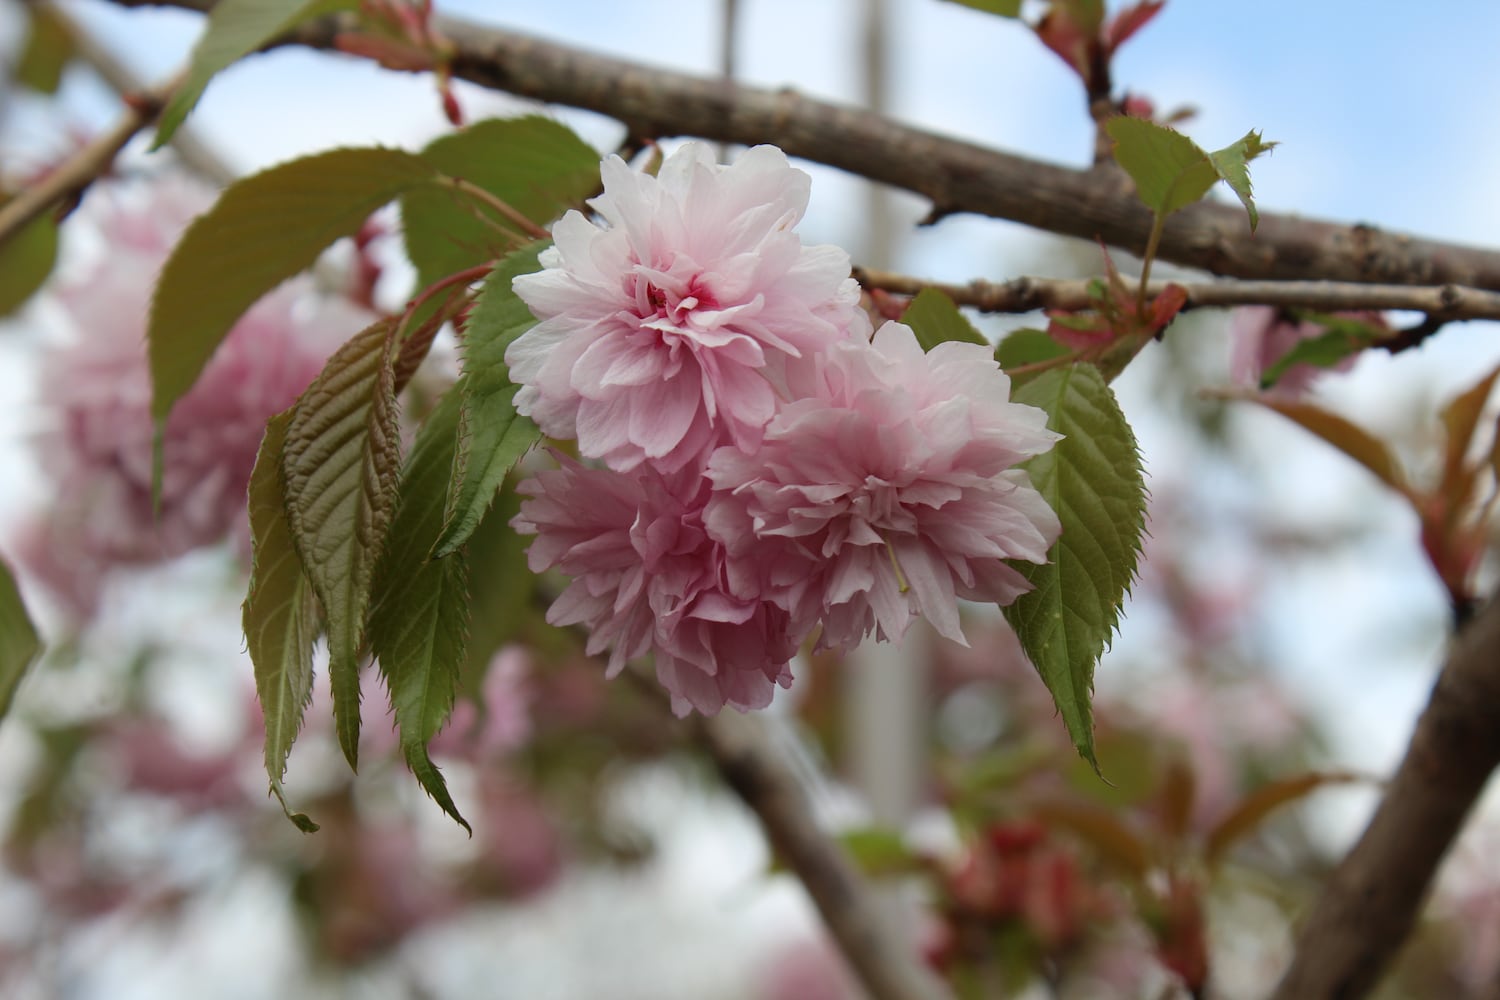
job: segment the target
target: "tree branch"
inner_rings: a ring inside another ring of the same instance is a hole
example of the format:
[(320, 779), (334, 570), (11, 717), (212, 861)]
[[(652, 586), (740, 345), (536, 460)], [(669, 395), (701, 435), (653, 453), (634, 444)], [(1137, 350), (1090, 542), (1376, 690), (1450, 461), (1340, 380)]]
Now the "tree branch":
[(795, 872), (812, 897), (841, 950), (875, 1000), (943, 1000), (950, 995), (944, 986), (919, 963), (913, 942), (898, 938), (882, 918), (883, 910), (870, 887), (844, 851), (818, 828), (801, 784), (766, 738), (765, 722), (755, 717), (725, 711), (715, 718), (695, 721), (697, 741), (708, 750), (726, 783), (755, 811), (778, 854)]
[(1292, 963), (1273, 996), (1273, 1000), (1349, 1000), (1366, 994), (1409, 933), (1436, 870), (1493, 769), (1500, 763), (1500, 726), (1495, 718), (1500, 701), (1500, 601), (1495, 599), (1460, 632), (1412, 736), (1408, 749), (1367, 829), (1330, 878), (1300, 930)]
[[(1188, 292), (1184, 309), (1258, 304), (1322, 311), (1365, 309), (1418, 311), (1445, 321), (1468, 319), (1500, 319), (1500, 293), (1454, 285), (1430, 286), (1388, 285), (1315, 281), (1219, 281), (1211, 282), (1176, 282)], [(937, 288), (958, 304), (970, 306), (984, 312), (1020, 313), (1043, 309), (1077, 310), (1091, 307), (1090, 279), (1062, 280), (1022, 277), (1003, 282), (977, 280), (961, 285), (940, 283), (858, 266), (853, 274), (863, 287), (912, 296), (926, 288)], [(1153, 281), (1147, 290), (1152, 297), (1164, 291), (1167, 281)]]
[[(452, 18), (439, 17), (434, 26), (456, 46), (453, 75), (484, 86), (543, 101), (592, 110), (620, 120), (638, 137), (690, 136), (737, 144), (775, 143), (788, 153), (920, 194), (932, 201), (932, 219), (964, 211), (1005, 219), (1054, 233), (1103, 241), (1139, 253), (1151, 228), (1151, 214), (1122, 184), (1119, 171), (1070, 169), (906, 126), (871, 112), (806, 97), (787, 89), (771, 91), (646, 65)], [(1263, 212), (1253, 235), (1240, 206), (1203, 202), (1172, 214), (1162, 235), (1159, 258), (1218, 274), (1249, 279), (1298, 279), (1427, 285), (1455, 284), (1500, 291), (1500, 252), (1383, 232), (1373, 227)], [(347, 15), (309, 23), (292, 32), (284, 42), (331, 49), (338, 31), (357, 29), (357, 21)], [(172, 6), (204, 11), (214, 0), (110, 0), (120, 6)]]
[(4, 243), (28, 224), (52, 208), (78, 196), (96, 179), (109, 170), (120, 151), (137, 133), (155, 120), (172, 89), (172, 84), (135, 95), (126, 101), (127, 110), (114, 127), (94, 138), (45, 175), (0, 206), (0, 244)]

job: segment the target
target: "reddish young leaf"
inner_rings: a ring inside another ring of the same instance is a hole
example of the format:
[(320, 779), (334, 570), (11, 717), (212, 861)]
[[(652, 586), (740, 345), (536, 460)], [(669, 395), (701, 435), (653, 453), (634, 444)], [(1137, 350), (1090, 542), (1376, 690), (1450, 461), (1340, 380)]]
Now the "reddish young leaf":
[(1226, 398), (1242, 399), (1257, 403), (1293, 421), (1358, 462), (1385, 484), (1416, 505), (1416, 496), (1393, 454), (1386, 444), (1346, 418), (1309, 403), (1284, 399), (1250, 391), (1230, 391), (1219, 394)]
[(1156, 16), (1165, 4), (1165, 0), (1143, 0), (1145, 1), (1120, 11), (1111, 21), (1106, 31), (1106, 50), (1111, 54)]
[(1492, 371), (1471, 388), (1453, 399), (1443, 410), (1441, 416), (1446, 434), (1445, 463), (1440, 493), (1455, 510), (1466, 505), (1474, 485), (1477, 469), (1466, 465), (1465, 460), (1473, 440), (1483, 410), (1491, 394), (1495, 381), (1500, 375), (1500, 367)]
[(1205, 844), (1204, 856), (1207, 863), (1213, 865), (1219, 862), (1228, 848), (1241, 838), (1259, 828), (1272, 813), (1281, 806), (1295, 801), (1326, 785), (1368, 781), (1368, 777), (1350, 772), (1313, 772), (1296, 777), (1277, 781), (1262, 786), (1244, 798), (1208, 832)]
[(1096, 849), (1104, 859), (1132, 877), (1142, 878), (1151, 868), (1151, 850), (1147, 842), (1131, 829), (1114, 813), (1105, 809), (1062, 802), (1047, 802), (1034, 805), (1032, 815), (1047, 826), (1068, 831)]

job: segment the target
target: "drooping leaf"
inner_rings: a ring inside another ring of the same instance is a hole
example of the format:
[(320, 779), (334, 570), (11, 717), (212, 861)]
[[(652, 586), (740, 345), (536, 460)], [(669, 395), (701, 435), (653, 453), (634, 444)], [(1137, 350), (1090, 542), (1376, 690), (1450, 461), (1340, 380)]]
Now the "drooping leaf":
[(211, 79), (225, 68), (304, 21), (337, 11), (355, 9), (359, 0), (221, 0), (212, 6), (202, 34), (191, 55), (187, 75), (161, 114), (153, 149), (163, 146), (195, 106)]
[(312, 652), (318, 629), (317, 603), (292, 541), (281, 474), (281, 458), (291, 414), (289, 410), (270, 419), (249, 483), (249, 510), (252, 539), (252, 570), (249, 591), (242, 610), (243, 626), (265, 724), (264, 762), (271, 788), (289, 819), (306, 833), (319, 829), (306, 815), (293, 812), (287, 804), (282, 784), (290, 750), (299, 732), (312, 694), (313, 671)]
[(1240, 140), (1210, 154), (1217, 174), (1232, 189), (1247, 211), (1252, 233), (1258, 225), (1258, 211), (1253, 201), (1251, 181), (1247, 163), (1274, 148), (1279, 143), (1263, 141), (1261, 133), (1252, 129)]
[(432, 180), (435, 174), (423, 160), (394, 148), (338, 149), (288, 162), (242, 180), (225, 189), (215, 206), (190, 226), (166, 262), (153, 298), (147, 334), (153, 387), (152, 416), (159, 424), (191, 386), (234, 323), (257, 299), (314, 262), (319, 253), (340, 238), (355, 233), (369, 214), (410, 188)]
[(1112, 53), (1127, 41), (1157, 15), (1165, 4), (1165, 0), (1144, 0), (1128, 8), (1120, 10), (1111, 21), (1108, 27), (1106, 39), (1107, 49)]
[(56, 225), (50, 214), (44, 213), (14, 234), (11, 238), (0, 243), (0, 316), (10, 315), (22, 306), (45, 282), (50, 275), (56, 260), (58, 241)]
[(13, 74), (16, 83), (43, 94), (55, 94), (59, 88), (63, 72), (75, 51), (71, 36), (53, 11), (46, 7), (30, 4), (25, 8), (28, 16), (28, 32)]
[(41, 640), (27, 612), (11, 571), (4, 560), (0, 560), (0, 720), (7, 714), (17, 689), (27, 670), (42, 652)]
[(1348, 772), (1312, 772), (1307, 774), (1280, 780), (1261, 786), (1241, 800), (1208, 833), (1205, 843), (1205, 859), (1211, 866), (1221, 860), (1226, 850), (1241, 838), (1259, 828), (1275, 809), (1300, 799), (1327, 785), (1368, 781), (1367, 777)]
[[(441, 173), (474, 184), (541, 226), (596, 191), (599, 185), (599, 154), (566, 126), (538, 115), (518, 118), (485, 120), (436, 140), (420, 153), (424, 160)], [(532, 238), (494, 209), (450, 189), (423, 188), (407, 192), (401, 199), (404, 238), (409, 256), (416, 266), (418, 287), (424, 287), (449, 274), (498, 258)]]
[(286, 507), (294, 544), (326, 618), (336, 728), (341, 747), (352, 768), (356, 766), (360, 720), (359, 668), (375, 565), (385, 544), (395, 503), (400, 464), (400, 446), (395, 393), (396, 321), (387, 318), (372, 325), (338, 350), (292, 410), (283, 457)]
[(467, 659), (460, 688), (470, 693), (478, 692), (494, 656), (504, 644), (515, 639), (530, 619), (541, 614), (533, 602), (537, 578), (528, 568), (526, 552), (530, 539), (515, 532), (509, 524), (519, 510), (520, 496), (509, 485), (503, 489), (465, 545), (469, 568), (469, 590), (471, 614)]
[(1062, 358), (1070, 353), (1070, 349), (1052, 338), (1046, 331), (1032, 328), (1023, 328), (1011, 332), (1000, 341), (995, 351), (995, 357), (1005, 371), (1010, 374), (1014, 385), (1018, 385), (1035, 377), (1036, 373), (1013, 373), (1013, 369)]
[(1021, 14), (1022, 0), (949, 0), (955, 3), (998, 16), (1010, 18), (1019, 18)]
[(1253, 230), (1258, 222), (1258, 214), (1253, 203), (1247, 164), (1251, 160), (1274, 147), (1277, 143), (1265, 143), (1255, 130), (1223, 150), (1207, 153), (1188, 137), (1166, 126), (1131, 116), (1117, 116), (1105, 124), (1106, 131), (1114, 141), (1114, 157), (1135, 182), (1138, 196), (1149, 208), (1163, 216), (1200, 200), (1218, 180), (1225, 180), (1244, 204)]
[(456, 391), (450, 391), (430, 414), (414, 444), (402, 476), (399, 500), (386, 549), (380, 563), (370, 624), (370, 642), (390, 694), (403, 755), (422, 786), (447, 814), (468, 829), (426, 747), (451, 715), (459, 676), (465, 665), (469, 609), (466, 553), (461, 550), (438, 560), (428, 555), (443, 527), (451, 471), (458, 444), (460, 401)]
[(955, 341), (976, 344), (988, 347), (989, 343), (973, 326), (944, 292), (933, 288), (924, 288), (914, 297), (902, 318), (902, 322), (911, 327), (924, 351), (930, 351), (941, 342)]
[(463, 346), (464, 372), (457, 389), (462, 400), (459, 430), (461, 444), (455, 453), (447, 520), (435, 553), (440, 556), (453, 552), (466, 541), (480, 521), (510, 469), (541, 436), (533, 421), (516, 413), (512, 402), (519, 387), (510, 381), (504, 355), (511, 342), (537, 322), (525, 304), (510, 289), (513, 278), (538, 270), (538, 255), (547, 244), (540, 241), (506, 256), (489, 276), (470, 317)]
[(1136, 440), (1108, 385), (1095, 367), (1083, 364), (1046, 372), (1016, 389), (1014, 400), (1043, 408), (1049, 415), (1048, 427), (1067, 436), (1051, 449), (1025, 465), (1033, 483), (1059, 516), (1063, 530), (1045, 565), (1016, 562), (1015, 567), (1032, 583), (1033, 589), (1002, 610), (1054, 698), (1073, 743), (1081, 755), (1096, 768), (1091, 701), (1094, 667), (1112, 636), (1135, 569), (1144, 529), (1145, 485)]
[(1496, 380), (1500, 375), (1500, 368), (1495, 368), (1476, 384), (1450, 401), (1441, 414), (1445, 432), (1445, 458), (1441, 493), (1449, 502), (1449, 508), (1456, 511), (1464, 508), (1478, 471), (1465, 462), (1482, 413), (1491, 395)]
[(1405, 496), (1412, 497), (1412, 490), (1402, 470), (1390, 448), (1367, 431), (1343, 417), (1314, 404), (1270, 395), (1245, 392), (1223, 393), (1228, 398), (1246, 399), (1279, 413), (1325, 441), (1362, 465), (1384, 484)]

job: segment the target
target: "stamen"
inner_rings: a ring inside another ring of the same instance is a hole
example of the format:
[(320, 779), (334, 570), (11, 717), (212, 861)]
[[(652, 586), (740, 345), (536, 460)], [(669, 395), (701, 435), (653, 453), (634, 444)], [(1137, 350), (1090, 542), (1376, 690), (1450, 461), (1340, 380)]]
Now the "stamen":
[(898, 583), (898, 589), (901, 594), (906, 594), (910, 588), (899, 564), (895, 551), (888, 538), (882, 535), (885, 546)]

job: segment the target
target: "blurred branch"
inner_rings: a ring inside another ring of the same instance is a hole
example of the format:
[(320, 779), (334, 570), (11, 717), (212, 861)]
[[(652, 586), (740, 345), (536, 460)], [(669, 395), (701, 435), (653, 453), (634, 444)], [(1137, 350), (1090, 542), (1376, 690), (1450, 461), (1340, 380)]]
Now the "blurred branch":
[[(1351, 282), (1254, 280), (1248, 281), (1176, 282), (1188, 292), (1184, 309), (1256, 304), (1321, 311), (1362, 310), (1407, 310), (1421, 312), (1445, 322), (1466, 319), (1500, 319), (1500, 292), (1455, 285), (1425, 286), (1366, 284)], [(856, 267), (853, 275), (864, 287), (913, 296), (925, 288), (939, 289), (959, 305), (971, 306), (983, 312), (1020, 313), (1043, 309), (1078, 310), (1093, 306), (1089, 291), (1093, 279), (1060, 280), (1022, 277), (1003, 282), (976, 280), (962, 285), (933, 282), (885, 271)], [(1149, 294), (1155, 296), (1165, 289), (1167, 281), (1150, 282)]]
[(811, 805), (797, 777), (767, 740), (765, 723), (757, 717), (727, 711), (714, 718), (694, 721), (698, 742), (709, 752), (726, 783), (755, 811), (778, 855), (790, 866), (810, 894), (842, 952), (874, 1000), (943, 1000), (950, 995), (944, 986), (920, 964), (915, 943), (899, 937), (887, 923), (875, 893), (840, 846), (824, 834), (814, 820)]
[(90, 184), (109, 170), (121, 149), (139, 132), (156, 119), (175, 85), (175, 81), (167, 85), (126, 97), (126, 114), (110, 130), (94, 138), (40, 178), (0, 206), (0, 245), (29, 223), (51, 209), (76, 199)]
[[(435, 28), (456, 46), (453, 75), (481, 85), (547, 102), (592, 110), (620, 120), (637, 137), (689, 135), (736, 144), (776, 143), (788, 153), (921, 194), (932, 202), (931, 219), (965, 211), (1006, 219), (1053, 233), (1103, 241), (1139, 253), (1151, 228), (1151, 213), (1123, 186), (1118, 171), (1071, 169), (949, 138), (898, 123), (872, 112), (801, 96), (788, 89), (770, 90), (667, 70), (456, 19), (436, 18)], [(1253, 235), (1239, 205), (1202, 202), (1172, 214), (1165, 227), (1158, 257), (1218, 274), (1250, 279), (1303, 279), (1425, 285), (1455, 284), (1500, 291), (1500, 252), (1387, 233), (1372, 227), (1263, 212)], [(286, 37), (285, 42), (332, 49), (338, 32), (358, 29), (357, 19), (344, 15), (306, 24)], [(212, 0), (111, 0), (121, 6), (174, 6), (202, 11), (212, 8)]]
[(1430, 702), (1418, 720), (1407, 751), (1367, 829), (1330, 878), (1299, 932), (1292, 963), (1273, 996), (1273, 1000), (1352, 1000), (1368, 993), (1411, 929), (1436, 870), (1500, 758), (1500, 600), (1493, 600), (1460, 632), (1435, 685)]
[[(47, 12), (68, 36), (79, 58), (89, 65), (116, 94), (128, 101), (135, 95), (147, 91), (147, 85), (135, 71), (64, 8), (51, 0), (28, 0), (29, 5)], [(236, 172), (188, 126), (184, 124), (173, 136), (169, 144), (186, 165), (219, 186), (227, 185), (236, 178)]]

